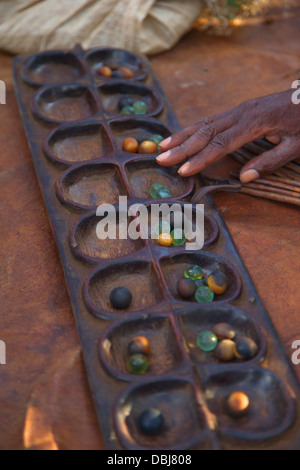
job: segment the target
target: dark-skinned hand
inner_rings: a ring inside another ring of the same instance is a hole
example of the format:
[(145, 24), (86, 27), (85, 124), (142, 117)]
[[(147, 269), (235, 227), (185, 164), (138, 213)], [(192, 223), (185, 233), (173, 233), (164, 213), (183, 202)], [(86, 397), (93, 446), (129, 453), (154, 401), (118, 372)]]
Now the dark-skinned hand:
[(266, 151), (245, 164), (240, 173), (240, 179), (242, 183), (247, 183), (260, 177), (272, 173), (290, 161), (300, 157), (300, 105), (292, 103), (292, 96), (295, 90), (290, 90), (283, 92), (244, 102), (230, 111), (207, 118), (175, 134), (161, 142), (160, 148), (163, 152), (157, 158), (157, 162), (163, 166), (177, 165), (187, 159), (185, 163), (179, 168), (178, 173), (182, 176), (187, 177), (197, 173), (227, 154), (233, 152), (244, 145), (258, 139), (265, 138), (276, 146), (270, 150)]

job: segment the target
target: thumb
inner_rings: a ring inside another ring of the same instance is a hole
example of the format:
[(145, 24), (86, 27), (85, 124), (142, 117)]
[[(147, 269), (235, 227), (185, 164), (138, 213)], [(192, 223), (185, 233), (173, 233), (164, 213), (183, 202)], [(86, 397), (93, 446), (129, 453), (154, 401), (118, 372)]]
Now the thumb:
[(299, 154), (300, 145), (291, 145), (291, 141), (283, 141), (272, 149), (268, 151), (264, 152), (251, 160), (243, 167), (240, 173), (240, 181), (243, 183), (248, 183), (262, 176), (268, 175), (273, 173), (284, 165), (291, 160), (295, 159)]

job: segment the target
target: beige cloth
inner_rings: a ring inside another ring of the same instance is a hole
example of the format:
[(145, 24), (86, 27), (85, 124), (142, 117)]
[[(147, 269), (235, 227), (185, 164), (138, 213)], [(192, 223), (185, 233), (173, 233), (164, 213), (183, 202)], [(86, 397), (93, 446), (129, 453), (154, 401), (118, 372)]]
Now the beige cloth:
[(53, 0), (0, 0), (0, 49), (13, 53), (32, 53), (46, 49), (69, 49), (79, 42), (84, 48), (103, 46), (121, 47), (138, 53), (153, 54), (169, 49), (189, 30), (200, 15), (203, 7), (204, 0)]

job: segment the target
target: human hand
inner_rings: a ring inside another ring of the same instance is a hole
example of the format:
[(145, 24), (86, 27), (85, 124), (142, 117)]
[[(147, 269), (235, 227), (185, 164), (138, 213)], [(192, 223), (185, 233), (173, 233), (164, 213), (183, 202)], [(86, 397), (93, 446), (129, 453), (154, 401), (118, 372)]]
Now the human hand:
[(182, 165), (178, 171), (181, 176), (187, 177), (197, 173), (227, 154), (233, 152), (244, 145), (258, 139), (265, 138), (276, 146), (272, 149), (264, 152), (244, 165), (240, 173), (240, 179), (242, 183), (247, 183), (265, 175), (272, 173), (290, 161), (300, 157), (300, 105), (293, 104), (292, 99), (293, 89), (283, 92), (244, 102), (230, 111), (207, 118), (200, 122), (184, 129), (161, 142), (160, 148), (163, 152), (156, 159), (159, 164), (167, 167), (181, 163), (188, 158), (187, 162)]

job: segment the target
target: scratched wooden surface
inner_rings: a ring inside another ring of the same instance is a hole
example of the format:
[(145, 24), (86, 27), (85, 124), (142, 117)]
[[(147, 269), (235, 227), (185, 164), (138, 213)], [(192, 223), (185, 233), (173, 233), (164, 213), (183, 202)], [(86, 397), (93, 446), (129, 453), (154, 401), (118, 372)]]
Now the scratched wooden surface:
[[(0, 339), (5, 341), (7, 346), (7, 366), (0, 366), (0, 449), (102, 449), (103, 445), (88, 387), (72, 313), (56, 248), (39, 189), (15, 100), (12, 86), (11, 57), (0, 53), (0, 79), (7, 83), (7, 105), (0, 105), (0, 164), (1, 196), (0, 217), (1, 235), (0, 254), (1, 264)], [(193, 30), (171, 51), (153, 58), (153, 67), (183, 127), (206, 116), (229, 108), (246, 99), (288, 88), (300, 73), (300, 55), (298, 46), (300, 37), (300, 6), (284, 14), (279, 11), (273, 13), (267, 22), (252, 22), (249, 26), (236, 30), (230, 38), (216, 38)], [(246, 266), (290, 356), (292, 340), (300, 339), (300, 324), (298, 318), (300, 300), (299, 281), (300, 255), (299, 208), (261, 200), (245, 195), (221, 193), (215, 198)], [(226, 174), (232, 163), (228, 158), (208, 170), (209, 174)], [(300, 366), (295, 366), (295, 370), (300, 380)]]

